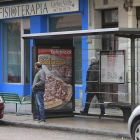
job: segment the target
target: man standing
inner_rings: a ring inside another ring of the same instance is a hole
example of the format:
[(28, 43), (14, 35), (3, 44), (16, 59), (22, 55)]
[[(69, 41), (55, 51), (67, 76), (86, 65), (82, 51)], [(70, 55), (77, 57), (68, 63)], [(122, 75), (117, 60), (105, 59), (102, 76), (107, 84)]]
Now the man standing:
[(103, 94), (99, 93), (102, 88), (104, 88), (104, 85), (100, 85), (99, 82), (99, 63), (98, 59), (97, 59), (94, 57), (90, 58), (90, 60), (91, 64), (87, 72), (86, 83), (87, 81), (86, 87), (86, 91), (85, 91), (87, 94), (86, 98), (86, 102), (84, 110), (80, 111), (82, 115), (83, 114), (88, 114), (88, 109), (89, 111), (90, 104), (94, 96), (96, 95), (97, 98), (100, 103), (102, 103), (100, 106), (101, 111), (101, 115), (105, 115), (105, 108), (103, 104), (103, 99)]
[(34, 120), (37, 121), (40, 123), (41, 122), (45, 122), (45, 116), (44, 103), (44, 99), (43, 95), (44, 97), (45, 87), (45, 80), (46, 76), (44, 70), (42, 68), (42, 64), (40, 62), (36, 62), (35, 65), (35, 69), (36, 73), (33, 83), (32, 90), (34, 94), (35, 98), (36, 109), (37, 113), (37, 118)]

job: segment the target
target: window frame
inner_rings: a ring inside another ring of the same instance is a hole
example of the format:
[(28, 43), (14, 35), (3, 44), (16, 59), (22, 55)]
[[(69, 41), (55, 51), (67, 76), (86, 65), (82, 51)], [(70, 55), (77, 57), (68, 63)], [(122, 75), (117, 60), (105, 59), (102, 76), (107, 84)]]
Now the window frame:
[[(1, 32), (2, 36), (1, 40), (2, 38), (2, 84), (13, 85), (22, 85), (23, 83), (22, 84), (23, 79), (22, 81), (24, 75), (22, 75), (23, 69), (22, 71), (22, 66), (23, 64), (22, 63), (25, 63), (23, 62), (22, 61), (23, 57), (22, 48), (22, 41), (20, 43), (21, 51), (20, 49), (21, 56), (21, 67), (20, 65), (21, 68), (21, 72), (20, 70), (21, 74), (21, 80), (18, 84), (17, 82), (15, 83), (8, 82), (4, 82), (4, 68), (3, 70), (4, 62), (4, 57), (3, 59), (4, 55), (3, 51), (4, 53), (3, 44), (4, 44), (3, 41), (3, 23), (7, 23), (10, 22), (8, 23), (13, 22), (18, 22), (16, 21), (20, 22), (20, 32), (21, 35), (22, 36), (22, 28), (21, 24), (22, 26), (21, 19), (16, 19), (12, 20), (6, 20), (2, 21), (1, 28), (2, 28)], [(23, 38), (21, 37), (21, 39)]]
[(110, 11), (117, 10), (118, 12), (118, 8), (114, 8), (116, 9), (110, 9), (102, 10), (102, 28), (109, 28), (109, 27), (113, 28), (118, 27), (119, 23), (118, 25), (119, 21), (118, 19), (118, 22), (109, 22), (105, 23), (105, 13), (106, 11)]

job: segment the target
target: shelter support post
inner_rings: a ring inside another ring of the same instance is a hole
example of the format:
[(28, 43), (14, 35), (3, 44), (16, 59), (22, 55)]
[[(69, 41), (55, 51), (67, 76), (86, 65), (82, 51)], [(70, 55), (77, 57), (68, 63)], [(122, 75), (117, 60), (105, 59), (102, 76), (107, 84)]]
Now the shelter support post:
[(131, 110), (132, 112), (135, 108), (135, 38), (133, 34), (130, 39), (131, 39)]

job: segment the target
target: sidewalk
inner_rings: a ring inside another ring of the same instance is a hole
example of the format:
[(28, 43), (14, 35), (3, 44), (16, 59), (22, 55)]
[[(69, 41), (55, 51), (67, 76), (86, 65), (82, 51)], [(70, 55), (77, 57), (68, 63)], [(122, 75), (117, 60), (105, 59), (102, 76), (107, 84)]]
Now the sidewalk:
[[(33, 121), (33, 117), (32, 115), (28, 115), (16, 116), (15, 114), (7, 113), (6, 113), (4, 117), (0, 122), (2, 123), (6, 123), (7, 125), (11, 125), (25, 127), (31, 127), (43, 129), (48, 129), (59, 130), (77, 132), (86, 133), (99, 135), (114, 136), (122, 138), (129, 138), (129, 136), (127, 128), (127, 123), (125, 123), (124, 124), (123, 119), (119, 119), (115, 118), (116, 119), (110, 118), (105, 117), (101, 119), (100, 119), (97, 117), (93, 117), (77, 116), (73, 117), (61, 118), (47, 119), (45, 123), (38, 123)], [(31, 106), (27, 105), (26, 106), (22, 108), (21, 112), (24, 113), (30, 113), (30, 107)], [(9, 104), (7, 104), (5, 110), (6, 112), (10, 110), (11, 109), (7, 109), (10, 108), (14, 110), (15, 109), (13, 105), (9, 105), (9, 107), (7, 105)], [(117, 114), (119, 111), (121, 114), (120, 110), (116, 110)], [(93, 109), (89, 110), (92, 111), (92, 110)], [(109, 111), (110, 110), (106, 111), (109, 112)], [(114, 112), (116, 111), (114, 110), (113, 110)]]

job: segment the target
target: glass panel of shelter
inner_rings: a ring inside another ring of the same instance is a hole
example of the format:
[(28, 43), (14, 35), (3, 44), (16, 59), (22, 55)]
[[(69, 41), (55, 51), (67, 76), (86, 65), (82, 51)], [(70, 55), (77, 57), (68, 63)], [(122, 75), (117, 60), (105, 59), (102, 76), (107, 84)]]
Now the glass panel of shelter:
[[(130, 43), (130, 39), (121, 38), (119, 37), (115, 37), (115, 35), (103, 35), (101, 36), (97, 35), (99, 36), (78, 37), (74, 37), (74, 40), (77, 40), (77, 42), (81, 40), (81, 48), (79, 44), (79, 46), (75, 47), (75, 56), (78, 55), (82, 60), (78, 59), (80, 60), (75, 61), (75, 65), (77, 65), (81, 60), (82, 62), (81, 68), (79, 67), (75, 67), (75, 75), (77, 71), (81, 73), (81, 77), (77, 78), (75, 78), (75, 83), (80, 83), (79, 84), (81, 88), (77, 88), (77, 84), (76, 85), (75, 95), (80, 95), (77, 97), (81, 97), (81, 89), (82, 91), (82, 102), (78, 101), (81, 103), (81, 106), (76, 107), (76, 111), (80, 111), (82, 104), (84, 107), (86, 102), (91, 105), (88, 113), (101, 114), (100, 109), (96, 109), (96, 107), (99, 108), (100, 104), (104, 104), (106, 112), (106, 114), (113, 115), (122, 115), (122, 111), (118, 109), (114, 110), (108, 107), (108, 103), (110, 102), (127, 103), (131, 103), (131, 66)], [(123, 84), (110, 84), (112, 83), (106, 84), (99, 84), (100, 78), (99, 76), (100, 72), (99, 68), (100, 56), (99, 52), (104, 50), (125, 50), (125, 83)], [(96, 70), (93, 70), (89, 69), (91, 62), (94, 57), (95, 57), (98, 62), (96, 68)], [(88, 98), (91, 98), (91, 102), (85, 99), (88, 92), (92, 96), (88, 96)], [(89, 78), (87, 81), (87, 76), (90, 72), (94, 74), (90, 74), (95, 78)], [(86, 89), (88, 88), (89, 83), (95, 88)], [(137, 86), (137, 91), (139, 88), (139, 86)], [(97, 87), (98, 87), (98, 89), (94, 89)], [(138, 81), (139, 83), (139, 79), (138, 77)]]
[(135, 76), (135, 97), (136, 105), (137, 107), (140, 103), (140, 39), (136, 38), (138, 39), (135, 39), (135, 73), (136, 71)]

